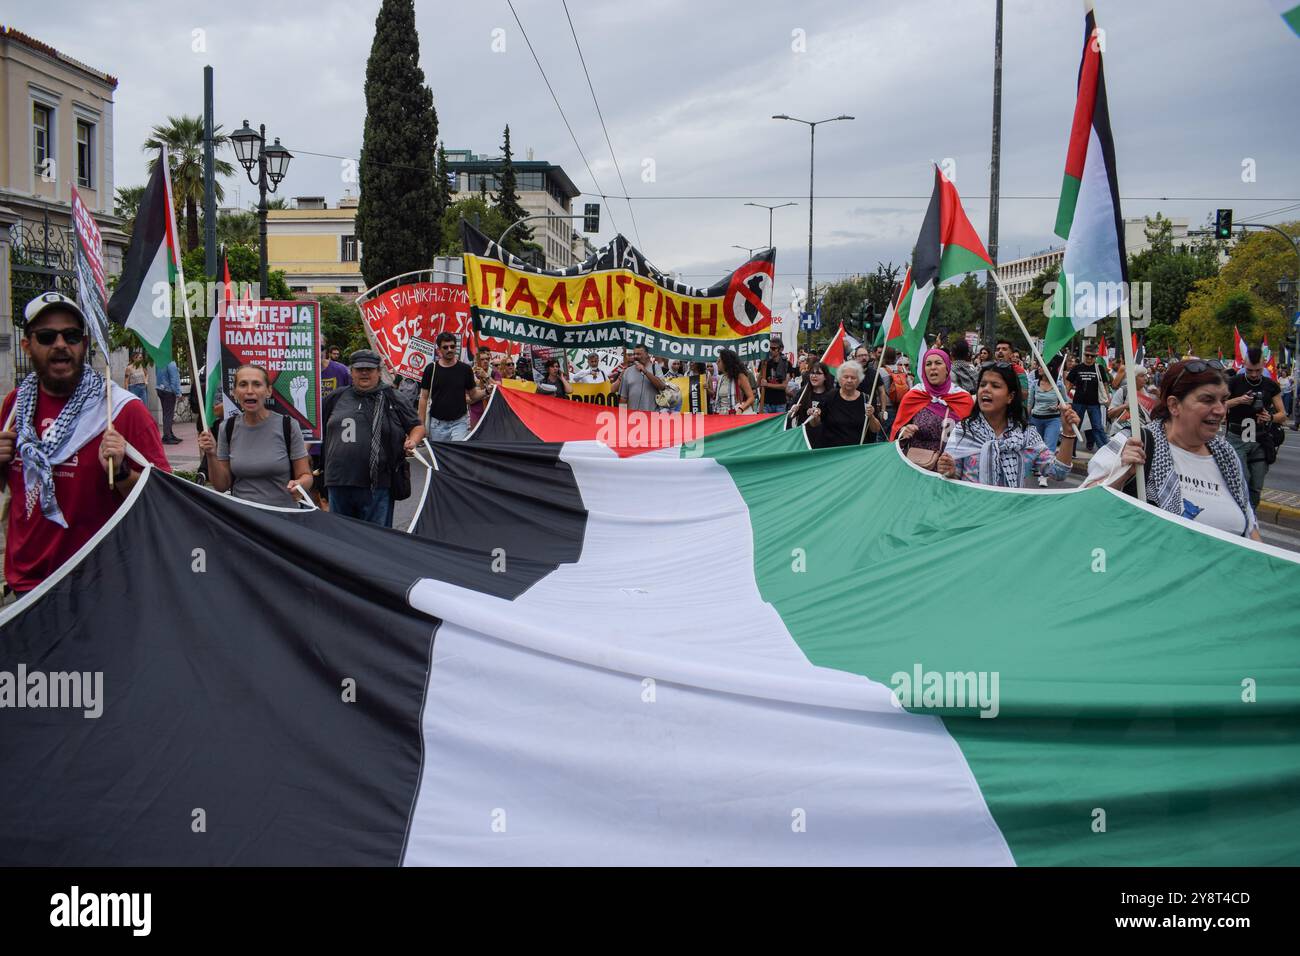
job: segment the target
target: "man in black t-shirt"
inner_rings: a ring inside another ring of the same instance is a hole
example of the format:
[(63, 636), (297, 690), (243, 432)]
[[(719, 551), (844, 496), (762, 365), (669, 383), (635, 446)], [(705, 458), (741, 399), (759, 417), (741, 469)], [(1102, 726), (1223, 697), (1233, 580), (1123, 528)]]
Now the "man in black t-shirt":
[(1266, 431), (1270, 423), (1281, 424), (1286, 420), (1280, 386), (1264, 373), (1261, 348), (1249, 348), (1244, 373), (1232, 376), (1229, 382), (1227, 437), (1241, 460), (1247, 475), (1252, 506), (1258, 509), (1260, 497), (1269, 466), (1265, 444), (1268, 438)]
[(478, 387), (471, 367), (457, 358), (459, 344), (456, 336), (449, 332), (441, 332), (437, 337), (438, 359), (425, 368), (420, 384), (418, 417), (421, 423), (427, 423), (429, 439), (433, 441), (464, 441), (468, 434), (468, 406), (481, 400), (487, 393)]
[(1085, 417), (1089, 423), (1087, 442), (1089, 451), (1093, 451), (1107, 444), (1105, 420), (1100, 398), (1100, 385), (1106, 381), (1104, 368), (1096, 364), (1096, 349), (1088, 346), (1085, 350), (1084, 361), (1072, 368), (1065, 380), (1073, 386), (1072, 408), (1082, 421)]
[(786, 388), (790, 375), (790, 363), (782, 353), (782, 341), (774, 337), (770, 342), (769, 357), (760, 362), (759, 377), (763, 390), (762, 405), (764, 413), (785, 413), (788, 398)]

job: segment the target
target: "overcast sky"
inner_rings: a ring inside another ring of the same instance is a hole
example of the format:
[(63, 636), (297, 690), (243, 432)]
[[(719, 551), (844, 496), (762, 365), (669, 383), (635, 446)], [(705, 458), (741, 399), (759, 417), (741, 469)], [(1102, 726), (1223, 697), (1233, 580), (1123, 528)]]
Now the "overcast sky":
[[(994, 0), (744, 2), (568, 0), (572, 16), (632, 203), (612, 199), (605, 205), (600, 242), (620, 231), (638, 242), (654, 264), (706, 285), (746, 256), (731, 245), (765, 246), (769, 216), (743, 202), (799, 202), (775, 213), (778, 306), (806, 273), (809, 163), (807, 126), (769, 119), (774, 112), (812, 119), (852, 113), (856, 120), (818, 127), (814, 272), (819, 283), (908, 258), (932, 184), (928, 162), (952, 158), (967, 211), (982, 237), (987, 237)], [(93, 5), (50, 0), (21, 6), (9, 24), (121, 80), (115, 100), (116, 183), (144, 182), (143, 138), (167, 114), (201, 113), (203, 64), (216, 68), (216, 118), (229, 132), (246, 117), (297, 153), (281, 192), (338, 199), (345, 187), (339, 159), (309, 154), (358, 155), (364, 118), (363, 85), (378, 0), (228, 0), (193, 13), (172, 2), (129, 0)], [(1201, 223), (1218, 206), (1232, 206), (1238, 219), (1300, 201), (1296, 91), (1300, 44), (1267, 0), (1102, 0), (1097, 17), (1107, 32), (1105, 63), (1125, 216), (1163, 213)], [(503, 125), (510, 123), (515, 154), (558, 163), (585, 192), (622, 193), (560, 0), (515, 0), (515, 7), (592, 168), (587, 172), (505, 0), (468, 4), (418, 1), (421, 61), (438, 110), (440, 136), (447, 146), (496, 155)], [(1050, 246), (1083, 36), (1083, 6), (1079, 0), (1007, 0), (1005, 16), (1000, 260)], [(243, 179), (227, 181), (227, 204), (253, 202), (254, 190)], [(1255, 182), (1242, 182), (1245, 158), (1255, 162)], [(497, 29), (504, 31), (504, 52), (492, 51)]]

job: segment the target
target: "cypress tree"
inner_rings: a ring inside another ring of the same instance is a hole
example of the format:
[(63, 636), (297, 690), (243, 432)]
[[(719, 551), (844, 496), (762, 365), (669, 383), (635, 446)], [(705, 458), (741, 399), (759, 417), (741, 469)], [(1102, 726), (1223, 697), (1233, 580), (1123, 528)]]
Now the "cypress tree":
[[(498, 178), (499, 186), (496, 202), (508, 223), (513, 223), (528, 215), (518, 201), (516, 176), (513, 166), (509, 125), (504, 130), (502, 167)], [(511, 252), (516, 252), (533, 239), (532, 227), (520, 226), (512, 231), (506, 245)]]
[(447, 159), (444, 145), (439, 143), (436, 156), (434, 186), (434, 222), (437, 229), (434, 247), (435, 254), (443, 254), (448, 237), (443, 235), (441, 231), (441, 224), (447, 209), (451, 206), (452, 201), (450, 186), (448, 180)]
[(437, 138), (437, 120), (432, 97), (419, 64), (419, 47), (413, 0), (384, 0), (376, 18), (374, 38), (366, 69), (365, 94), (367, 108), (360, 165), (360, 196), (356, 218), (356, 234), (362, 245), (361, 272), (370, 287), (394, 275), (429, 267), (439, 238), (435, 207), (435, 145)]

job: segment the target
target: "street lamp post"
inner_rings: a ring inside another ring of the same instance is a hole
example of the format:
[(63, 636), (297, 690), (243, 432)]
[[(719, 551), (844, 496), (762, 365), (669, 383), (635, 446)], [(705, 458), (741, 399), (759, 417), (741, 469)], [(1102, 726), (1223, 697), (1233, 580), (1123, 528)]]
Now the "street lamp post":
[[(292, 155), (280, 142), (278, 136), (272, 145), (266, 146), (265, 124), (260, 125), (258, 131), (253, 131), (246, 119), (242, 128), (230, 135), (238, 161), (244, 167), (249, 181), (259, 189), (259, 208), (260, 268), (259, 272), (260, 290), (263, 296), (268, 295), (267, 208), (267, 192), (274, 193), (285, 175)], [(258, 170), (256, 179), (252, 172), (255, 165)]]
[(789, 202), (777, 205), (770, 205), (759, 203), (747, 202), (743, 205), (766, 209), (769, 213), (769, 239), (768, 248), (772, 248), (773, 242), (772, 220), (774, 210), (790, 206), (797, 206), (796, 202)]
[[(815, 121), (810, 121), (783, 114), (776, 114), (771, 118), (776, 119), (803, 123), (810, 128), (810, 182), (809, 205), (809, 235), (807, 281), (808, 294), (810, 299), (812, 295), (813, 253), (814, 173), (815, 159), (815, 126), (825, 123), (846, 120), (854, 120), (852, 116), (842, 114), (836, 117)], [(805, 345), (811, 342), (811, 329), (806, 334)]]
[(747, 252), (748, 257), (752, 259), (753, 255), (757, 248), (764, 248), (762, 247), (750, 247), (734, 244), (732, 244), (731, 248), (736, 248)]

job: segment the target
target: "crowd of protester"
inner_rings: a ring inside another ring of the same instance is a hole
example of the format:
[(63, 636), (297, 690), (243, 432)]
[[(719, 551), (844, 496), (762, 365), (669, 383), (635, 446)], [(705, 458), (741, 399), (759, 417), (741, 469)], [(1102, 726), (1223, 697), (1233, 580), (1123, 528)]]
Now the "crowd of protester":
[[(576, 384), (608, 384), (620, 405), (642, 412), (679, 412), (683, 396), (674, 379), (699, 375), (710, 414), (782, 416), (787, 428), (800, 428), (814, 450), (895, 440), (908, 461), (943, 478), (1005, 488), (1043, 487), (1065, 478), (1087, 447), (1087, 484), (1103, 484), (1137, 496), (1137, 467), (1142, 466), (1146, 502), (1190, 521), (1260, 540), (1255, 512), (1289, 413), (1300, 415), (1291, 398), (1291, 371), (1278, 382), (1267, 375), (1260, 349), (1251, 349), (1239, 372), (1193, 356), (1141, 365), (1133, 374), (1140, 428), (1134, 435), (1127, 380), (1121, 367), (1109, 370), (1089, 345), (1079, 358), (1058, 354), (1045, 370), (1003, 339), (973, 352), (964, 337), (924, 350), (915, 377), (906, 357), (893, 348), (859, 346), (836, 368), (806, 350), (787, 355), (777, 339), (764, 359), (750, 365), (725, 348), (714, 363), (665, 362), (636, 347), (611, 371), (594, 351), (570, 373), (557, 357), (511, 359), (483, 347), (466, 363), (459, 338), (446, 332), (436, 339), (437, 355), (419, 380), (385, 381), (379, 354), (363, 348), (344, 358), (336, 347), (321, 347), (322, 441), (308, 445), (294, 421), (270, 409), (271, 383), (267, 369), (249, 364), (234, 372), (233, 409), (198, 438), (202, 474), (214, 489), (257, 504), (287, 508), (310, 502), (349, 517), (391, 527), (395, 503), (411, 495), (410, 454), (425, 442), (464, 441), (502, 382), (521, 377), (546, 396), (568, 397)], [(163, 425), (156, 425), (147, 407), (147, 365), (139, 352), (111, 387), (87, 362), (86, 320), (74, 301), (46, 292), (24, 310), (21, 345), (33, 370), (0, 405), (0, 477), (12, 497), (6, 525), (5, 590), (21, 595), (39, 585), (94, 535), (129, 493), (146, 462), (170, 471), (163, 445), (177, 442), (170, 425), (182, 385), (174, 362), (156, 376)]]

